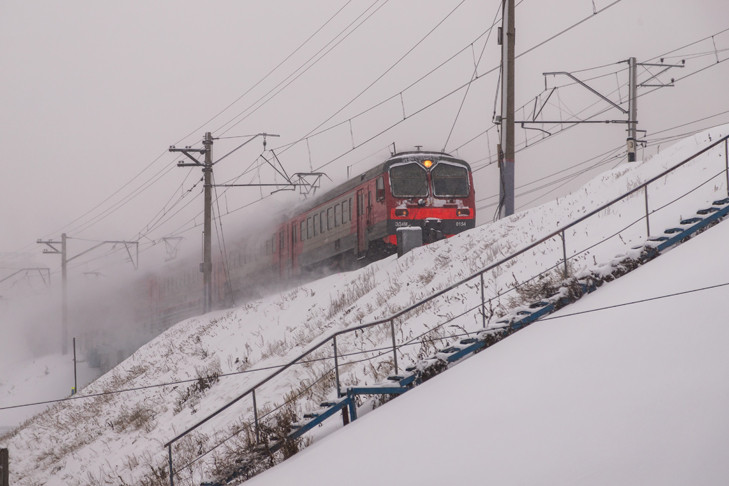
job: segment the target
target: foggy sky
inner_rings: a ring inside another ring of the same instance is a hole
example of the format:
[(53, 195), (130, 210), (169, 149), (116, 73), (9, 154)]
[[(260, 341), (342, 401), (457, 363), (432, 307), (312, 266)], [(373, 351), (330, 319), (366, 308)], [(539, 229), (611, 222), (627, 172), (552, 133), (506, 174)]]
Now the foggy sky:
[[(336, 182), (345, 179), (348, 165), (353, 174), (384, 160), (393, 141), (400, 151), (418, 145), (441, 151), (453, 126), (446, 150), (452, 150), (491, 126), (498, 72), (484, 76), (472, 85), (455, 126), (463, 90), (347, 154), (350, 149), (412, 113), (469, 80), (487, 36), (482, 37), (454, 61), (398, 98), (346, 123), (351, 117), (397, 94), (471, 42), (490, 26), (500, 1), (464, 1), (447, 20), (389, 72), (374, 82), (457, 6), (461, 0), (423, 2), (419, 0), (338, 0), (247, 2), (225, 1), (96, 2), (72, 1), (61, 2), (8, 0), (0, 3), (0, 135), (4, 150), (0, 213), (0, 252), (27, 251), (56, 272), (60, 259), (42, 255), (37, 238), (58, 239), (64, 230), (71, 236), (70, 251), (76, 254), (100, 240), (140, 239), (146, 247), (167, 235), (185, 236), (183, 247), (199, 252), (201, 227), (200, 170), (174, 167), (180, 156), (168, 153), (168, 146), (198, 145), (205, 131), (224, 138), (269, 131), (282, 137), (268, 139), (267, 148), (276, 148), (288, 172), (309, 171), (345, 154), (322, 169)], [(722, 0), (625, 0), (517, 60), (517, 106), (527, 103), (545, 90), (544, 71), (576, 71), (636, 57), (644, 61), (728, 28), (729, 6)], [(726, 62), (640, 99), (638, 128), (653, 133), (729, 109)], [(517, 187), (624, 144), (624, 125), (582, 125), (517, 154)], [(613, 2), (606, 0), (572, 0), (556, 2), (525, 0), (516, 8), (517, 52), (523, 52)], [(664, 82), (727, 57), (729, 35), (725, 34), (678, 52), (687, 57), (687, 68), (662, 76)], [(297, 199), (288, 192), (223, 217), (223, 232), (235, 232)], [(258, 138), (215, 167), (216, 182), (238, 177), (263, 150)], [(293, 73), (320, 50), (333, 49), (274, 98), (242, 121), (237, 115)], [(226, 191), (215, 210), (225, 214), (271, 192), (249, 188)], [(466, 161), (482, 161), (495, 151), (495, 130), (458, 150)], [(600, 101), (583, 90), (559, 90), (563, 117)], [(517, 210), (556, 197), (594, 173), (517, 199)], [(477, 199), (498, 193), (497, 171), (494, 164), (476, 173)], [(483, 75), (500, 62), (493, 31), (477, 72)], [(338, 15), (266, 80), (239, 100), (244, 93), (288, 56), (342, 7)], [(321, 128), (345, 123), (285, 150), (372, 85), (368, 90)], [(372, 16), (334, 48), (326, 44), (365, 11)], [(233, 149), (246, 138), (215, 140), (215, 159)], [(613, 90), (625, 79), (624, 73), (594, 80), (599, 89)], [(181, 203), (161, 218), (170, 220), (152, 232), (145, 227), (187, 192)], [(729, 119), (725, 114), (672, 133), (723, 123)], [(620, 68), (612, 66), (579, 74), (582, 80)], [(101, 252), (92, 263), (78, 265), (78, 272), (99, 269)], [(135, 198), (129, 195), (147, 181), (157, 181)], [(490, 221), (494, 208), (482, 210), (478, 222)], [(262, 170), (260, 182), (274, 182), (273, 172)], [(129, 200), (118, 211), (105, 213), (113, 204)], [(603, 116), (613, 119), (623, 116), (614, 109)], [(250, 174), (237, 182), (258, 182)], [(549, 87), (567, 80), (549, 78)]]

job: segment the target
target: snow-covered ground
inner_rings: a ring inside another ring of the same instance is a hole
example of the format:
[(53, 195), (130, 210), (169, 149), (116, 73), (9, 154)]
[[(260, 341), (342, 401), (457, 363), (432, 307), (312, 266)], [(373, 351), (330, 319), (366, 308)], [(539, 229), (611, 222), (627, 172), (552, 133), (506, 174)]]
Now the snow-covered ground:
[[(303, 458), (312, 457), (323, 482), (337, 478), (353, 482), (358, 474), (378, 483), (441, 484), (452, 474), (471, 484), (487, 477), (509, 484), (620, 484), (632, 478), (647, 479), (634, 484), (663, 482), (661, 460), (674, 466), (670, 479), (684, 478), (677, 470), (693, 472), (690, 483), (703, 481), (696, 460), (714, 461), (727, 447), (705, 435), (710, 421), (726, 436), (726, 425), (714, 404), (726, 408), (725, 397), (702, 386), (696, 373), (711, 382), (727, 363), (714, 355), (723, 338), (717, 317), (704, 324), (675, 310), (665, 315), (633, 305), (622, 310), (640, 318), (634, 323), (625, 315), (607, 311), (585, 317), (550, 320), (527, 329), (366, 417), (324, 439), (337, 425), (335, 420), (312, 434), (314, 445), (259, 479), (282, 485), (308, 472)], [(401, 258), (390, 257), (358, 271), (335, 275), (237, 308), (183, 321), (140, 349), (132, 357), (81, 391), (93, 397), (58, 403), (0, 441), (11, 452), (11, 484), (165, 484), (166, 456), (163, 444), (271, 373), (272, 367), (286, 363), (333, 332), (390, 315), (520, 249), (611, 200), (729, 132), (726, 125), (688, 139), (641, 164), (625, 164), (606, 172), (574, 193), (534, 209), (414, 251)], [(572, 271), (597, 266), (645, 239), (645, 199), (642, 192), (565, 232)], [(726, 195), (723, 151), (713, 150), (650, 188), (651, 228), (663, 229)], [(481, 316), (473, 310), (480, 301), (479, 285), (465, 285), (397, 323), (397, 342), (413, 341), (397, 355), (402, 367), (445, 343), (448, 334), (481, 328)], [(648, 279), (612, 298), (612, 303), (688, 288), (727, 264), (706, 248), (690, 249), (724, 228), (724, 224), (645, 267)], [(252, 416), (252, 402), (246, 398), (175, 445), (176, 484), (200, 484), (230, 450), (225, 443), (187, 469), (181, 466), (218, 444)], [(334, 392), (329, 348), (311, 357), (322, 359), (294, 367), (256, 392), (259, 412), (282, 402), (284, 394), (316, 384), (294, 407), (299, 414)], [(562, 239), (555, 238), (486, 275), (486, 294), (491, 309), (504, 311), (515, 302), (516, 293), (497, 295), (560, 263)], [(342, 371), (342, 384), (373, 384), (392, 372), (392, 361), (387, 354), (373, 361), (355, 362), (381, 353), (372, 350), (390, 345), (389, 327), (338, 339), (339, 353), (359, 353)], [(685, 260), (711, 260), (694, 280), (668, 260), (678, 253)], [(562, 312), (570, 313), (581, 306), (599, 306), (597, 298), (622, 288), (625, 277)], [(695, 395), (701, 420), (694, 428), (683, 410)], [(463, 446), (461, 457), (430, 452)], [(431, 473), (426, 480), (410, 481), (418, 467)], [(643, 461), (640, 455), (658, 444), (665, 447)], [(693, 449), (707, 442), (714, 448), (711, 454)], [(23, 399), (3, 396), (1, 407)], [(674, 430), (680, 447), (668, 450)], [(363, 442), (331, 446), (358, 436)], [(662, 206), (691, 190), (686, 197), (668, 206)], [(721, 471), (707, 466), (711, 479)], [(443, 325), (449, 318), (464, 313), (463, 317)], [(683, 456), (686, 466), (670, 458)]]
[[(729, 223), (724, 223), (551, 316), (547, 321), (536, 323), (347, 426), (343, 431), (327, 437), (247, 483), (253, 486), (295, 484), (338, 485), (396, 484), (401, 485), (455, 484), (544, 485), (726, 485), (729, 481), (729, 384), (729, 327), (725, 319), (729, 282)], [(572, 314), (720, 284), (720, 288), (577, 315)]]
[[(0, 378), (0, 402), (4, 407), (14, 404), (35, 403), (40, 391), (49, 399), (70, 395), (74, 384), (74, 366), (72, 353), (64, 356), (60, 353), (39, 358), (23, 360), (11, 366), (5, 367)], [(44, 405), (34, 406), (0, 411), (2, 418), (0, 425), (9, 428), (10, 424), (18, 425), (48, 407)], [(88, 362), (79, 358), (76, 367), (76, 381), (80, 389), (91, 381), (96, 375), (96, 370), (88, 367)]]

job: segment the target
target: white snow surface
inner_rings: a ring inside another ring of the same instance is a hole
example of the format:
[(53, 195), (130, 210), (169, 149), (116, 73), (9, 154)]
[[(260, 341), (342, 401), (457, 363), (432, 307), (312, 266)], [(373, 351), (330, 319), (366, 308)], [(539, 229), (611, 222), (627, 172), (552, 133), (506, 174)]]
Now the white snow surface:
[[(725, 484), (729, 481), (728, 354), (723, 349), (729, 335), (721, 307), (727, 286), (687, 295), (537, 323), (345, 427), (337, 418), (311, 434), (313, 445), (253, 480), (253, 484), (340, 484), (487, 484)], [(621, 165), (606, 172), (574, 193), (547, 204), (411, 252), (399, 259), (391, 257), (354, 272), (339, 274), (229, 310), (183, 321), (137, 351), (133, 356), (81, 391), (81, 395), (134, 389), (59, 403), (0, 440), (0, 447), (10, 448), (12, 485), (141, 484), (167, 465), (163, 444), (271, 373), (270, 367), (286, 363), (333, 332), (390, 315), (504, 257), (626, 192), (729, 132), (728, 125), (691, 137), (643, 163)], [(723, 223), (560, 312), (566, 314), (729, 281), (729, 260), (724, 249), (729, 224)], [(564, 233), (573, 271), (597, 267), (646, 239), (645, 200), (641, 192)], [(662, 230), (726, 195), (723, 150), (712, 150), (649, 188), (650, 226)], [(478, 280), (447, 294), (397, 324), (397, 342), (414, 341), (397, 356), (401, 367), (435, 350), (432, 345), (418, 343), (425, 332), (431, 339), (481, 327), (481, 315), (471, 310), (481, 301)], [(496, 294), (557, 265), (562, 257), (562, 240), (557, 237), (486, 275), (486, 294), (492, 308), (508, 310), (513, 302)], [(226, 437), (235, 423), (252, 418), (252, 402), (245, 398), (174, 446), (175, 465), (179, 468)], [(256, 392), (259, 409), (280, 404), (291, 389), (314, 382), (332, 368), (331, 349), (324, 349), (314, 356), (323, 360), (292, 368)], [(393, 371), (390, 353), (373, 362), (352, 363), (342, 369), (342, 384), (374, 384)], [(389, 346), (389, 326), (337, 340), (340, 354)], [(227, 451), (224, 445), (180, 473), (174, 484), (196, 484), (211, 479), (211, 465)], [(313, 398), (296, 403), (299, 414), (335, 392), (330, 379), (312, 389)], [(194, 392), (195, 378), (212, 374), (243, 372), (221, 377), (204, 392)], [(21, 403), (22, 396), (3, 396), (0, 406)], [(678, 202), (656, 210), (699, 185), (703, 185)], [(465, 312), (464, 316), (432, 332), (434, 326)], [(191, 380), (157, 387), (151, 385)]]
[(376, 484), (419, 485), (453, 484), (546, 485), (726, 485), (729, 481), (729, 354), (725, 348), (729, 338), (726, 311), (727, 286), (677, 297), (571, 316), (576, 313), (729, 282), (728, 223), (722, 224), (553, 315), (548, 321), (538, 322), (376, 410), (246, 483), (255, 486), (301, 484), (362, 486)]

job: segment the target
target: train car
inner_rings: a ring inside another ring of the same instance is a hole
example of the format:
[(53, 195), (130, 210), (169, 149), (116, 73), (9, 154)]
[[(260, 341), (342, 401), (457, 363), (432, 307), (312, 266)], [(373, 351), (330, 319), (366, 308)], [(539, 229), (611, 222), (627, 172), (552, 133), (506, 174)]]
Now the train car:
[[(328, 271), (349, 269), (384, 257), (397, 251), (397, 227), (422, 226), (426, 242), (454, 235), (475, 226), (475, 200), (472, 174), (468, 163), (444, 153), (434, 152), (406, 152), (396, 154), (377, 166), (283, 215), (279, 214), (273, 235), (257, 235), (229, 242), (225, 263), (219, 258), (213, 262), (213, 299), (215, 308), (225, 308), (247, 299), (256, 298), (286, 279), (290, 285), (310, 277), (309, 272), (324, 269)], [(148, 274), (135, 287), (134, 311), (137, 324), (144, 327), (142, 335), (153, 337), (182, 319), (199, 314), (202, 308), (202, 283), (197, 265), (186, 259), (167, 263), (164, 268)], [(109, 338), (95, 343), (99, 356), (105, 353), (104, 346), (110, 342), (118, 347), (118, 339)], [(112, 355), (111, 366), (121, 359), (116, 352)]]
[[(424, 228), (424, 240), (428, 242), (451, 236), (475, 226), (475, 201), (471, 167), (464, 161), (440, 152), (406, 152), (396, 154), (377, 166), (281, 216), (271, 236), (230, 242), (226, 264), (219, 259), (214, 262), (213, 285), (213, 299), (215, 308), (228, 307), (242, 300), (259, 297), (269, 285), (274, 286), (284, 280), (295, 282), (318, 270), (334, 271), (350, 269), (395, 253), (397, 249), (396, 229), (400, 227), (417, 226)], [(162, 329), (183, 318), (198, 314), (201, 303), (201, 280), (195, 266), (185, 262), (175, 262), (164, 271), (147, 279), (149, 320), (155, 328)]]
[(295, 276), (320, 267), (349, 268), (357, 261), (372, 261), (396, 252), (397, 242), (396, 230), (400, 227), (418, 226), (423, 228), (426, 243), (475, 227), (475, 202), (472, 173), (469, 165), (464, 161), (441, 152), (406, 152), (396, 154), (383, 163), (340, 185), (287, 217), (285, 222), (280, 225), (267, 246), (272, 256), (272, 263), (281, 278)]

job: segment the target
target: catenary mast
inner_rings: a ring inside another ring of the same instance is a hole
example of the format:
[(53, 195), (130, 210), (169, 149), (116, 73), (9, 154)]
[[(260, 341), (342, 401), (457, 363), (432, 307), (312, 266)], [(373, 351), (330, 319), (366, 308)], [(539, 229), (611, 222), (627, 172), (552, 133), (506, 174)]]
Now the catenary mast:
[(500, 183), (499, 218), (505, 217), (514, 213), (515, 162), (514, 145), (514, 99), (515, 29), (514, 0), (502, 0), (502, 25), (500, 39), (502, 47), (502, 95), (501, 124), (499, 154)]

